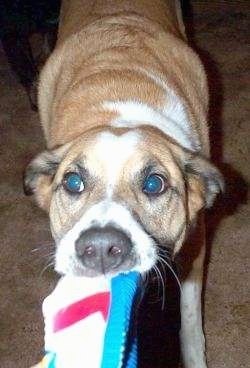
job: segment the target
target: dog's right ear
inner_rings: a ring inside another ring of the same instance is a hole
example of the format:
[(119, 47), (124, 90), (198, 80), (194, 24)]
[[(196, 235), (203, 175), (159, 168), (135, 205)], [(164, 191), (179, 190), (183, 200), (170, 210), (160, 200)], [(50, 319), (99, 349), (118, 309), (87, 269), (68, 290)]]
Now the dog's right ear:
[(49, 151), (49, 150), (43, 152), (34, 158), (27, 167), (24, 174), (24, 178), (23, 182), (24, 188), (24, 193), (27, 195), (34, 195), (40, 207), (46, 210), (50, 210), (49, 209), (52, 193), (52, 183), (58, 167), (64, 155), (67, 148), (65, 145), (54, 150)]

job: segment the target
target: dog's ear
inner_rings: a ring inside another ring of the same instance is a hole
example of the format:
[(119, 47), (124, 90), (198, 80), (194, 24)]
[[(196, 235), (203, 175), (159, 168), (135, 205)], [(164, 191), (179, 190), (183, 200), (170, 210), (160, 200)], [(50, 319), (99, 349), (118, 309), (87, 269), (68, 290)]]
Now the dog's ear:
[(203, 157), (196, 155), (189, 155), (186, 159), (184, 168), (187, 186), (188, 198), (189, 217), (191, 221), (195, 218), (196, 213), (203, 207), (207, 208), (211, 207), (217, 194), (224, 190), (224, 181), (222, 176), (218, 169), (207, 159)]
[(34, 195), (40, 207), (46, 210), (50, 210), (49, 209), (52, 193), (52, 183), (58, 167), (64, 155), (66, 149), (65, 145), (61, 147), (51, 151), (47, 150), (41, 153), (34, 158), (27, 167), (24, 174), (24, 178), (23, 182), (24, 186), (24, 193), (27, 195)]

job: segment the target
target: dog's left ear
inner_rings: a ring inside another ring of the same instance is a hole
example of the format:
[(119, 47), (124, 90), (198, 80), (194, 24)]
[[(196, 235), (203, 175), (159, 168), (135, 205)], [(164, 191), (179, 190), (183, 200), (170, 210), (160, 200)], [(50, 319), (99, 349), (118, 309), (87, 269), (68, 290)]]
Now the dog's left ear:
[(215, 199), (216, 195), (224, 189), (224, 181), (222, 176), (218, 169), (207, 159), (201, 156), (195, 155), (189, 155), (186, 159), (184, 168), (187, 186), (188, 195), (188, 199), (189, 215), (191, 221), (194, 218), (197, 212), (203, 207), (207, 208), (211, 207)]
[(24, 188), (24, 193), (27, 195), (34, 195), (36, 200), (40, 207), (48, 211), (49, 209), (52, 193), (52, 183), (58, 167), (62, 159), (67, 148), (66, 145), (51, 151), (47, 150), (41, 153), (34, 158), (27, 167), (24, 174), (24, 178), (23, 182)]

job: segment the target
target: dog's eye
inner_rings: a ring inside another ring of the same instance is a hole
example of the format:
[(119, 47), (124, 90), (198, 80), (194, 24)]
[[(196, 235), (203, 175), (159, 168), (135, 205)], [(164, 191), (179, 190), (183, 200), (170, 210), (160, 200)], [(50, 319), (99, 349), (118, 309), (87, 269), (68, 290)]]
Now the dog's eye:
[(152, 174), (148, 176), (144, 182), (143, 187), (143, 192), (148, 195), (158, 195), (164, 193), (167, 188), (167, 184), (166, 179), (165, 177), (159, 174)]
[(69, 172), (65, 174), (63, 180), (63, 187), (68, 191), (72, 193), (78, 193), (82, 192), (85, 188), (84, 182), (79, 174), (75, 172)]

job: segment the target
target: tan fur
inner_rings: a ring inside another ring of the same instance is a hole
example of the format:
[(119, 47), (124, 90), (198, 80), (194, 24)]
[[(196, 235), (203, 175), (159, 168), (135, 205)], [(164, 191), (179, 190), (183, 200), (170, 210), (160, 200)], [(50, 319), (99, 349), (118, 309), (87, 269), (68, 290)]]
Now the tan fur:
[(48, 210), (50, 206), (52, 195), (52, 182), (51, 177), (43, 175), (41, 176), (40, 176), (37, 182), (37, 187), (36, 194), (35, 192), (37, 202), (41, 208), (48, 211)]
[[(168, 139), (168, 146), (166, 146), (166, 137), (156, 129), (146, 126), (135, 130), (141, 137), (141, 141), (131, 159), (127, 161), (122, 168), (121, 175), (117, 180), (113, 196), (113, 200), (126, 203), (128, 207), (137, 216), (147, 229), (149, 233), (163, 241), (166, 236), (166, 228), (171, 239), (175, 239), (178, 233), (179, 242), (175, 244), (175, 252), (179, 249), (185, 236), (186, 228), (185, 222), (193, 221), (197, 213), (204, 205), (204, 188), (199, 178), (194, 175), (188, 175), (188, 189), (186, 193), (181, 168), (175, 163), (185, 161), (185, 153)], [(95, 155), (94, 145), (104, 128), (100, 127), (86, 132), (84, 136), (78, 138), (69, 146), (65, 156), (58, 169), (52, 187), (50, 176), (40, 176), (37, 185), (37, 200), (40, 206), (50, 212), (51, 222), (53, 226), (53, 235), (58, 239), (73, 226), (87, 209), (104, 198), (108, 180), (105, 176), (105, 168), (100, 157)], [(168, 185), (177, 189), (179, 195), (174, 195), (170, 202), (168, 196), (163, 196), (155, 203), (145, 201), (140, 185), (135, 182), (136, 174), (146, 165), (148, 157), (153, 157), (168, 177)], [(90, 176), (96, 176), (96, 183), (86, 190), (88, 192), (75, 201), (62, 188), (52, 195), (52, 190), (60, 186), (65, 172), (75, 170), (75, 166), (71, 164), (77, 159), (78, 163), (89, 169)], [(125, 133), (126, 129), (109, 128), (109, 131), (118, 136)], [(158, 142), (152, 146), (151, 142)], [(179, 233), (182, 228), (182, 237)], [(133, 160), (136, 155), (136, 162)]]
[[(205, 73), (198, 57), (186, 43), (178, 2), (172, 1), (157, 1), (152, 5), (152, 1), (86, 1), (72, 0), (63, 2), (61, 13), (57, 46), (42, 71), (39, 88), (39, 104), (41, 119), (49, 149), (72, 142), (72, 148), (67, 154), (66, 160), (71, 160), (75, 150), (80, 150), (92, 145), (88, 138), (93, 128), (97, 132), (105, 130), (117, 116), (116, 112), (104, 109), (102, 102), (134, 100), (144, 103), (156, 108), (162, 106), (166, 98), (166, 91), (140, 70), (142, 66), (144, 71), (158, 75), (181, 100), (188, 113), (189, 123), (192, 127), (193, 133), (198, 136), (201, 146), (201, 153), (208, 157), (209, 153), (208, 135), (206, 121), (207, 103), (208, 99)], [(180, 162), (185, 160), (185, 152), (172, 145), (169, 138), (149, 127), (144, 127), (147, 136), (151, 136), (150, 140), (145, 139), (145, 148), (141, 147), (143, 152), (149, 151), (150, 143), (155, 142), (150, 152), (162, 160), (166, 160), (167, 145)], [(187, 205), (187, 220), (192, 221), (197, 213), (204, 205), (204, 186), (197, 176), (189, 175), (188, 187), (189, 195), (187, 200), (183, 189), (184, 202), (183, 206)], [(51, 191), (41, 185), (36, 197), (42, 207), (50, 207)], [(159, 219), (152, 222), (148, 213), (148, 225), (151, 229), (153, 222), (156, 230), (161, 228), (169, 212), (163, 212)], [(70, 228), (79, 215), (77, 211), (78, 215), (60, 222), (56, 220), (59, 228)], [(120, 193), (125, 193), (128, 202), (129, 195), (126, 190), (126, 180), (120, 177)], [(52, 203), (50, 211), (53, 217), (55, 212), (60, 211), (59, 206)], [(56, 178), (65, 168), (64, 161), (60, 166)], [(177, 247), (179, 249), (185, 236), (184, 232)], [(137, 158), (138, 162), (143, 159), (143, 155), (138, 153)], [(97, 200), (91, 196), (91, 203)], [(161, 147), (161, 135), (164, 142)], [(79, 139), (81, 144), (74, 144)], [(63, 220), (66, 215), (59, 215)], [(175, 215), (175, 221), (180, 218)], [(173, 176), (178, 172), (177, 167)], [(118, 193), (117, 197), (124, 197)]]
[[(89, 165), (95, 166), (93, 159), (94, 154), (91, 150), (91, 134), (108, 130), (112, 132), (111, 123), (118, 116), (118, 112), (107, 110), (103, 103), (107, 101), (135, 101), (160, 109), (171, 97), (161, 84), (150, 78), (149, 74), (157, 76), (181, 101), (187, 113), (188, 123), (194, 136), (198, 138), (200, 150), (194, 154), (200, 154), (205, 157), (209, 155), (208, 130), (206, 120), (208, 97), (206, 76), (199, 58), (187, 44), (178, 1), (154, 1), (149, 0), (127, 1), (96, 1), (64, 0), (62, 6), (58, 38), (56, 48), (47, 62), (41, 74), (39, 89), (39, 105), (41, 121), (49, 149), (64, 147), (67, 143), (71, 145), (64, 160), (59, 154), (59, 162), (63, 159), (56, 174), (62, 180), (66, 165), (77, 151), (79, 156), (83, 150), (86, 156), (87, 146), (92, 155), (88, 157)], [(145, 124), (141, 128), (145, 146), (137, 151), (136, 159), (141, 165), (145, 156), (150, 154), (166, 165), (167, 162), (174, 169), (171, 178), (177, 177), (182, 186), (181, 192), (183, 205), (179, 215), (175, 213), (173, 223), (183, 223), (181, 214), (185, 213), (187, 223), (192, 222), (206, 201), (206, 176), (217, 176), (216, 188), (210, 190), (207, 204), (211, 203), (218, 190), (220, 177), (203, 158), (191, 164), (195, 167), (187, 174), (185, 167), (189, 165), (190, 155), (167, 136), (157, 129), (151, 128)], [(36, 196), (40, 205), (50, 211), (52, 217), (57, 216), (53, 228), (55, 233), (69, 229), (83, 211), (80, 205), (75, 216), (60, 214), (60, 205), (54, 203), (49, 178), (41, 178), (37, 181)], [(150, 208), (148, 204), (146, 224), (152, 232), (167, 225), (169, 213), (164, 211), (151, 222)], [(118, 198), (123, 199), (125, 192), (127, 204), (130, 197), (125, 186), (129, 179), (121, 177)], [(179, 235), (179, 240), (175, 247), (175, 251), (179, 250), (185, 237), (186, 226), (183, 225), (183, 233)], [(123, 134), (124, 129), (115, 129), (115, 135)], [(104, 172), (101, 166), (96, 165), (96, 172)], [(92, 193), (90, 203), (96, 202), (97, 198)], [(101, 190), (106, 186), (103, 180)], [(98, 198), (102, 195), (95, 191)], [(202, 170), (208, 173), (203, 175)]]
[[(171, 149), (166, 149), (165, 141), (164, 137), (160, 138), (158, 134), (148, 127), (138, 131), (142, 138), (132, 158), (126, 162), (122, 168), (121, 175), (117, 180), (113, 196), (113, 200), (118, 200), (118, 202), (126, 202), (129, 209), (139, 217), (141, 221), (148, 230), (150, 234), (164, 239), (166, 233), (165, 229), (168, 228), (168, 232), (174, 238), (178, 233), (180, 228), (185, 222), (185, 191), (181, 171), (175, 163)], [(86, 193), (72, 203), (72, 199), (62, 188), (55, 193), (52, 199), (50, 210), (51, 219), (56, 236), (59, 237), (74, 225), (74, 224), (87, 209), (104, 198), (107, 185), (107, 179), (105, 176), (105, 168), (100, 157), (95, 155), (93, 148), (94, 143), (98, 137), (98, 133), (102, 130), (98, 129), (88, 133), (84, 137), (84, 141), (80, 138), (72, 147), (61, 164), (57, 172), (53, 185), (56, 187), (61, 183), (64, 173), (74, 168), (71, 163), (77, 158), (78, 162), (88, 168), (90, 176), (96, 176), (96, 182), (88, 189)], [(143, 199), (144, 195), (141, 191), (141, 186), (136, 181), (136, 176), (141, 169), (143, 169), (148, 157), (154, 157), (155, 161), (159, 161), (159, 165), (169, 177), (169, 185), (178, 189), (179, 195), (173, 197), (170, 202), (168, 196), (164, 196), (155, 204), (149, 203)], [(149, 146), (149, 142), (155, 141), (157, 138), (158, 144)], [(84, 145), (84, 153), (81, 152)], [(155, 216), (159, 212), (161, 216)], [(136, 155), (136, 162), (133, 160)], [(162, 233), (158, 234), (161, 228)], [(175, 216), (171, 215), (175, 212)]]
[(198, 57), (187, 45), (177, 27), (178, 22), (174, 13), (174, 1), (116, 1), (110, 2), (74, 1), (63, 2), (57, 47), (48, 61), (41, 75), (39, 90), (39, 105), (42, 123), (49, 148), (68, 142), (93, 126), (106, 125), (114, 118), (114, 114), (103, 110), (101, 103), (106, 100), (118, 100), (135, 99), (139, 101), (148, 103), (153, 106), (159, 106), (163, 105), (164, 93), (161, 88), (140, 72), (141, 65), (147, 71), (158, 74), (175, 92), (182, 100), (188, 112), (189, 118), (195, 132), (200, 138), (203, 152), (207, 155), (209, 151), (206, 122), (207, 102), (207, 89), (205, 73)]
[[(199, 58), (187, 43), (178, 1), (170, 0), (107, 0), (63, 0), (57, 45), (41, 73), (39, 88), (39, 110), (48, 150), (32, 161), (27, 170), (26, 187), (35, 194), (39, 204), (50, 213), (51, 229), (57, 244), (64, 254), (64, 248), (60, 246), (62, 238), (68, 247), (67, 233), (71, 237), (71, 231), (91, 208), (105, 200), (124, 206), (141, 231), (157, 240), (158, 244), (172, 248), (173, 254), (178, 253), (187, 237), (190, 224), (197, 219), (202, 208), (211, 205), (216, 194), (222, 187), (222, 177), (209, 161), (209, 149), (207, 119), (208, 94), (206, 76)], [(109, 110), (102, 104), (107, 101), (135, 101), (159, 110), (172, 98), (165, 86), (174, 93), (184, 106), (191, 133), (198, 138), (200, 149), (193, 153), (158, 129), (146, 124), (134, 129), (139, 138), (132, 155), (127, 155), (120, 168), (119, 172), (113, 179), (112, 198), (107, 198), (108, 176), (108, 164), (94, 148), (103, 132), (111, 134), (114, 141), (132, 128), (113, 128), (111, 122), (118, 117), (118, 113)], [(196, 255), (190, 263), (194, 265), (183, 280), (183, 292), (181, 296), (182, 320), (182, 350), (186, 368), (206, 368), (200, 308), (200, 294), (202, 282), (202, 264), (204, 256), (204, 223), (199, 221), (196, 233), (201, 235), (195, 244), (191, 239), (190, 248), (196, 249)], [(143, 193), (143, 169), (148, 169), (150, 159), (154, 163), (153, 168), (167, 179), (167, 190), (152, 200)], [(62, 184), (65, 173), (77, 170), (77, 164), (85, 169), (85, 190), (77, 196), (70, 195)], [(152, 74), (163, 82), (163, 86), (150, 77)], [(71, 261), (77, 255), (71, 253)], [(75, 252), (73, 239), (71, 248)], [(149, 257), (154, 253), (148, 252)]]

